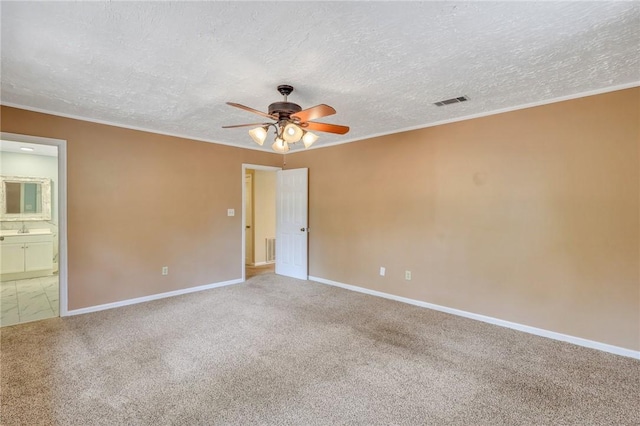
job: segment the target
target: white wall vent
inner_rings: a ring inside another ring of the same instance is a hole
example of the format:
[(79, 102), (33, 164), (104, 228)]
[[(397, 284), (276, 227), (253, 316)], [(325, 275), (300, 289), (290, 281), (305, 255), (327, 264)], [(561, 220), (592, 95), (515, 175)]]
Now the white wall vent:
[(267, 263), (271, 263), (275, 262), (276, 258), (276, 239), (274, 238), (266, 238), (266, 261)]

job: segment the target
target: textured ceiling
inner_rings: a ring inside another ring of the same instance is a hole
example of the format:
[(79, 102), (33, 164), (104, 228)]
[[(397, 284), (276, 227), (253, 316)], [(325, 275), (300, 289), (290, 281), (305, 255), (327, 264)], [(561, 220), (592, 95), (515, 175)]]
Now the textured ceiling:
[[(352, 131), (343, 136), (321, 133), (317, 146), (344, 142), (430, 124), (613, 87), (637, 84), (640, 80), (640, 2), (179, 2), (3, 2), (1, 8), (1, 102), (5, 104), (249, 148), (257, 148), (244, 129), (221, 129), (221, 125), (262, 122), (260, 117), (224, 104), (231, 100), (266, 112), (268, 104), (282, 99), (275, 89), (278, 84), (292, 84), (296, 89), (289, 99), (305, 108), (324, 102), (336, 108), (337, 114), (320, 121), (349, 125)], [(471, 101), (435, 108), (433, 102), (466, 94)]]

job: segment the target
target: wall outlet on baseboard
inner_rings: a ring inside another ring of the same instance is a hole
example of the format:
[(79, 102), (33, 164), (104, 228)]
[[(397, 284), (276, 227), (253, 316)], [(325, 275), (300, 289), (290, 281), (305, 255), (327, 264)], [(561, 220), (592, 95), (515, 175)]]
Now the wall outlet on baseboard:
[(168, 275), (169, 271), (168, 270), (168, 266), (163, 266), (162, 269), (162, 275)]
[(380, 267), (379, 275), (381, 276), (385, 276), (386, 270), (386, 268), (384, 267)]
[(405, 271), (405, 280), (411, 280), (412, 278), (411, 271), (407, 271), (409, 270)]

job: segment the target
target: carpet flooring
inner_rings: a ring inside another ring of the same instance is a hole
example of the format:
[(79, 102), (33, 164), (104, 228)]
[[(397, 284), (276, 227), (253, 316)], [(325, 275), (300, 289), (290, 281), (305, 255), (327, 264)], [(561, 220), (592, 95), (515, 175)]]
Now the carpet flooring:
[(267, 274), (254, 277), (242, 284), (74, 317), (52, 319), (1, 328), (0, 367), (1, 425), (215, 425), (219, 424), (304, 425), (352, 424), (357, 425), (503, 425), (640, 425), (640, 361), (630, 359), (434, 311), (319, 284)]

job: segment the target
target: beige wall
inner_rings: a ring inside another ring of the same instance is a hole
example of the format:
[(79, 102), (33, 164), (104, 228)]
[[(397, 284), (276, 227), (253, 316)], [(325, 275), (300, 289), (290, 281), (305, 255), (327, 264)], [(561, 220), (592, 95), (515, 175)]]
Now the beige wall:
[[(69, 309), (75, 309), (240, 278), (242, 274), (241, 243), (242, 163), (280, 165), (283, 158), (279, 155), (154, 134), (31, 112), (2, 106), (1, 131), (67, 140), (68, 180), (68, 276)], [(161, 276), (161, 267), (169, 265), (169, 276)], [(227, 217), (228, 207), (237, 210), (234, 217)]]
[[(310, 275), (368, 288), (636, 350), (640, 349), (639, 200), (640, 89), (626, 90), (321, 149), (287, 155), (287, 168), (308, 167), (310, 179)], [(412, 271), (412, 281), (404, 281), (404, 270)], [(379, 266), (386, 266), (386, 277), (378, 276)]]

